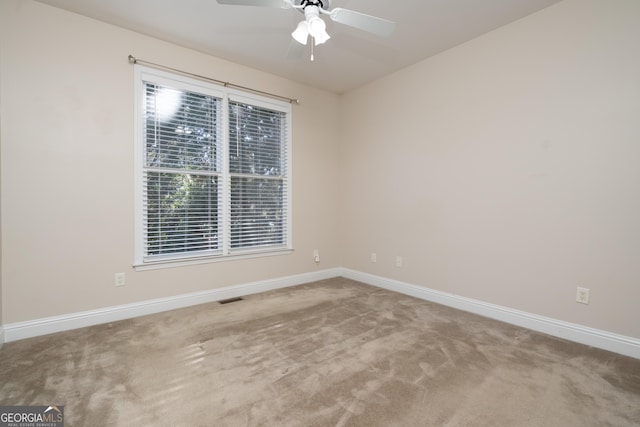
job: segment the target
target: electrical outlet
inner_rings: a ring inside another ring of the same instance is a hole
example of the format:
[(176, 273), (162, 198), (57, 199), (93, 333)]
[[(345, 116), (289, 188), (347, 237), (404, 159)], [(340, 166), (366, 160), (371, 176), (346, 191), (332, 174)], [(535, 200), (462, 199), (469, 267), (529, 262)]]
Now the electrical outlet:
[(313, 256), (315, 264), (320, 262), (319, 252), (316, 248), (313, 252)]
[(577, 287), (576, 298), (576, 302), (583, 304), (589, 304), (589, 288)]
[(115, 286), (120, 287), (125, 285), (125, 273), (123, 272), (119, 273), (115, 273)]
[(396, 256), (396, 258), (395, 263), (396, 267), (402, 267), (403, 265), (403, 258), (400, 256)]
[(370, 260), (372, 263), (376, 263), (377, 261), (377, 257), (376, 253), (371, 253)]

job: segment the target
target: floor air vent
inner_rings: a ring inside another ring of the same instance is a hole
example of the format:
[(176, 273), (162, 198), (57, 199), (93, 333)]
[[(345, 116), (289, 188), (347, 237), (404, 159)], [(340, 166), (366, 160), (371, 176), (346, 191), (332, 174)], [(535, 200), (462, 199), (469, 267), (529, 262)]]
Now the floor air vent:
[(231, 298), (223, 300), (218, 301), (220, 305), (221, 304), (226, 304), (233, 303), (238, 301), (242, 301), (244, 299), (241, 297), (234, 297), (236, 298)]

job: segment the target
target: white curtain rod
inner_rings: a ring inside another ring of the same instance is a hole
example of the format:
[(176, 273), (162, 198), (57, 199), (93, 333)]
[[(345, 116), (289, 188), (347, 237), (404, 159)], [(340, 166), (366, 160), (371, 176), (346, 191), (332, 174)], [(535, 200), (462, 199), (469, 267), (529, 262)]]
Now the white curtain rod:
[(239, 89), (287, 101), (293, 104), (300, 104), (299, 100), (294, 98), (290, 98), (283, 96), (235, 84), (196, 74), (180, 70), (173, 68), (137, 58), (129, 54), (128, 59), (131, 64), (146, 64), (158, 68), (175, 72), (203, 80), (213, 82), (217, 84), (222, 85), (225, 87), (229, 87)]

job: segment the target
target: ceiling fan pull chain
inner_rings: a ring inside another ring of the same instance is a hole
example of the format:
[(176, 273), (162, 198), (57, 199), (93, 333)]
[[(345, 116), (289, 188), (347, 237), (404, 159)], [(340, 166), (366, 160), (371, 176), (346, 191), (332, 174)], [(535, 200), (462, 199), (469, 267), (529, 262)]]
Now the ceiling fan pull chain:
[(312, 63), (314, 60), (314, 51), (315, 39), (312, 35), (311, 52), (311, 57), (310, 59)]

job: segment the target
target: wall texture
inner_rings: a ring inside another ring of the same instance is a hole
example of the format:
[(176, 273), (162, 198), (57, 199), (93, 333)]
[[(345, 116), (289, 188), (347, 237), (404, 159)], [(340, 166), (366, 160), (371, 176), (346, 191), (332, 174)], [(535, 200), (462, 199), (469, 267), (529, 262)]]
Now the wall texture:
[[(31, 1), (4, 0), (0, 3), (2, 58), (2, 278), (5, 324), (148, 300), (298, 274), (338, 266), (337, 202), (338, 110), (339, 100), (337, 96), (83, 17)], [(302, 99), (301, 105), (293, 107), (294, 253), (290, 255), (141, 272), (132, 270), (134, 237), (133, 124), (133, 67), (127, 62), (128, 55), (251, 87)], [(118, 289), (114, 286), (115, 272), (125, 272), (127, 285)], [(323, 261), (316, 266), (311, 253), (318, 248)]]
[[(341, 164), (343, 189), (340, 204), (342, 266), (352, 269), (582, 325), (640, 338), (640, 261), (640, 49), (640, 1), (567, 0), (343, 96)], [(575, 302), (577, 286), (591, 288), (591, 304), (581, 305)], [(403, 267), (395, 267), (395, 256), (403, 256)], [(370, 262), (370, 253), (377, 253), (377, 263)]]

